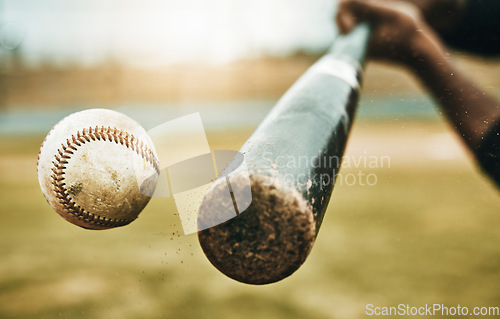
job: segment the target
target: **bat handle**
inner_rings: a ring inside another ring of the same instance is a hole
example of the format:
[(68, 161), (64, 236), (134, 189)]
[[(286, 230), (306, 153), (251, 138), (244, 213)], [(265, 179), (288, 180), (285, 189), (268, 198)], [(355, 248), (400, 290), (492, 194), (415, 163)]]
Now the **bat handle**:
[(341, 57), (360, 67), (364, 64), (369, 39), (370, 35), (370, 27), (367, 23), (362, 23), (357, 26), (353, 31), (346, 35), (341, 34), (336, 38), (329, 51), (329, 54), (336, 56)]

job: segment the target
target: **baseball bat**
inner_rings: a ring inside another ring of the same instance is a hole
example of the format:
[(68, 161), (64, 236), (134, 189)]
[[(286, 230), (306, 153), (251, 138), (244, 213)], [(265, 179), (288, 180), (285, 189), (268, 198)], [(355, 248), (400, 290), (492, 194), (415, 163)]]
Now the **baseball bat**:
[[(352, 124), (358, 99), (362, 68), (369, 35), (369, 27), (363, 23), (348, 35), (340, 35), (333, 43), (328, 53), (309, 68), (304, 74), (283, 96), (240, 150), (244, 156), (250, 175), (252, 199), (251, 205), (237, 216), (221, 224), (198, 232), (199, 241), (206, 256), (215, 267), (227, 276), (243, 283), (254, 284), (266, 284), (278, 281), (292, 274), (304, 263), (312, 247), (324, 217)], [(215, 181), (199, 209), (198, 224), (209, 224), (209, 220), (216, 220), (218, 212), (223, 210), (218, 200), (222, 194), (222, 184)], [(232, 178), (230, 186), (234, 202), (244, 183), (239, 183), (237, 178)]]

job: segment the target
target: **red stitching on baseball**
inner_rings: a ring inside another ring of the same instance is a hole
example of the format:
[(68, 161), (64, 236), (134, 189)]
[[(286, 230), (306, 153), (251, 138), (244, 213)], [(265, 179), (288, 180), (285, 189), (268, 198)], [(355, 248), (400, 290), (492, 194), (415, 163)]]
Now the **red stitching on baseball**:
[(79, 146), (88, 142), (98, 140), (108, 141), (123, 145), (132, 150), (153, 166), (159, 175), (159, 163), (152, 151), (133, 135), (129, 135), (116, 128), (112, 129), (109, 127), (105, 128), (103, 125), (100, 129), (96, 126), (95, 128), (90, 127), (77, 132), (76, 137), (72, 134), (71, 139), (67, 139), (66, 144), (61, 144), (62, 150), (58, 148), (55, 158), (53, 165), (51, 178), (55, 193), (60, 203), (68, 213), (74, 215), (80, 220), (87, 222), (91, 225), (96, 225), (106, 227), (115, 227), (127, 225), (135, 219), (112, 219), (96, 215), (85, 210), (72, 201), (68, 192), (65, 188), (66, 184), (64, 175), (65, 165)]

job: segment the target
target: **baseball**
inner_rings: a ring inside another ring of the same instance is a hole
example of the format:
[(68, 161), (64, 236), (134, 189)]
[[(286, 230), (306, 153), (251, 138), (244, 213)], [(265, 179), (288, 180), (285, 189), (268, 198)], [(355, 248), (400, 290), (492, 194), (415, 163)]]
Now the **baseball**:
[(134, 120), (118, 112), (104, 109), (89, 109), (68, 116), (55, 125), (46, 137), (40, 149), (37, 168), (39, 182), (44, 196), (53, 209), (66, 220), (78, 226), (89, 229), (107, 229), (126, 225), (135, 220), (149, 201), (156, 187), (159, 173), (159, 165), (153, 143), (145, 130)]

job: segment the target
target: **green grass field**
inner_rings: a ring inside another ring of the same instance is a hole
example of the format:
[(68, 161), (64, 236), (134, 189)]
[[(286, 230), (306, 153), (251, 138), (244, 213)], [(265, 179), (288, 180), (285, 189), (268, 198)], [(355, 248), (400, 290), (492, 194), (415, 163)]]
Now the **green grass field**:
[[(455, 142), (442, 123), (360, 123), (355, 126), (347, 154), (389, 155), (391, 159), (391, 167), (362, 169), (366, 174), (373, 173), (378, 177), (376, 186), (337, 185), (317, 241), (307, 262), (295, 274), (279, 283), (265, 286), (249, 286), (230, 280), (216, 270), (205, 258), (194, 235), (184, 236), (171, 199), (153, 199), (137, 221), (126, 227), (107, 231), (87, 231), (67, 223), (50, 208), (41, 194), (36, 176), (36, 158), (43, 136), (0, 139), (0, 318), (218, 318), (363, 318), (366, 304), (392, 307), (401, 303), (413, 306), (440, 303), (450, 306), (500, 306), (500, 219), (498, 191), (475, 168), (471, 159), (461, 154), (451, 157), (459, 146), (447, 150), (448, 141)], [(239, 148), (251, 132), (209, 133), (211, 148)], [(358, 168), (343, 169), (342, 174), (356, 173)]]

